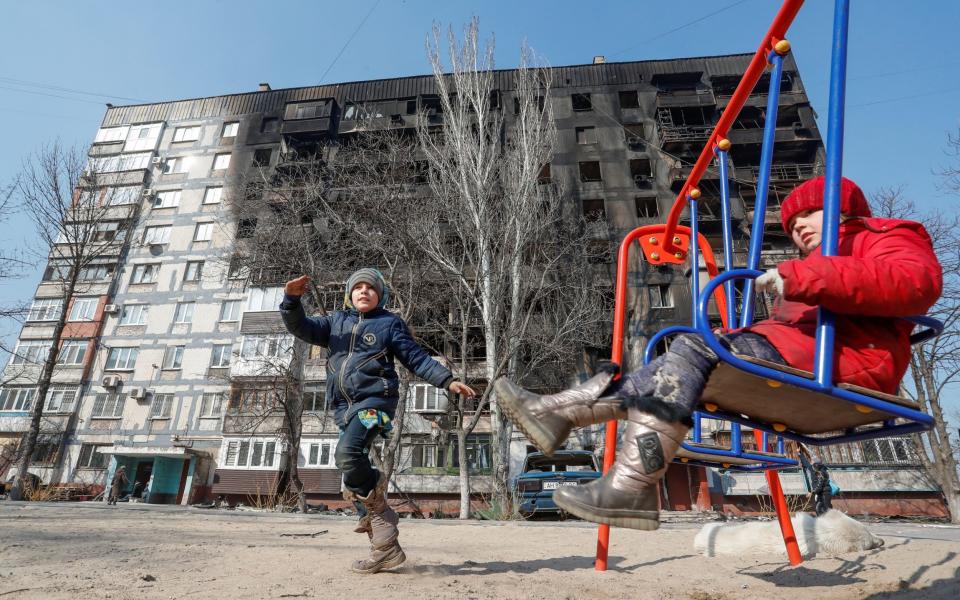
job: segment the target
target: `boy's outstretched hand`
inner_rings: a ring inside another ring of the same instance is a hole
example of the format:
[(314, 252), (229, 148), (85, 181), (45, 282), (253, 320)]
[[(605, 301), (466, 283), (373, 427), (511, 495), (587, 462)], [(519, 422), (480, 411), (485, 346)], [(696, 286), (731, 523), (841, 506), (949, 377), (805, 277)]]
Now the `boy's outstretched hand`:
[(311, 276), (304, 275), (300, 277), (287, 282), (284, 287), (285, 294), (292, 296), (301, 296), (306, 292), (307, 286), (311, 280)]
[(474, 390), (465, 384), (459, 381), (454, 381), (450, 383), (448, 388), (451, 393), (463, 395), (467, 397), (473, 397), (477, 394)]

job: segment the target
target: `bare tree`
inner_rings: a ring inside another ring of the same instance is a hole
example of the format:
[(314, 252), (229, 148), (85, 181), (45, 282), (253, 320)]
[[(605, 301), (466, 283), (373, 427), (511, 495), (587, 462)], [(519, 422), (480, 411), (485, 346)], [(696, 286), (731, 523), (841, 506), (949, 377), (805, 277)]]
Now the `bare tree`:
[[(557, 136), (549, 94), (551, 82), (549, 70), (536, 67), (533, 53), (524, 46), (514, 81), (515, 121), (506, 123), (499, 90), (494, 88), (493, 39), (481, 46), (476, 18), (465, 27), (461, 43), (450, 28), (445, 43), (438, 25), (426, 42), (437, 88), (436, 114), (422, 113), (418, 123), (419, 142), (429, 165), (429, 184), (437, 201), (424, 209), (432, 211), (432, 218), (418, 218), (412, 237), (423, 255), (429, 259), (444, 279), (455, 285), (455, 294), (469, 299), (481, 323), (485, 353), (485, 378), (489, 383), (504, 375), (529, 382), (549, 365), (571, 368), (570, 350), (588, 344), (603, 318), (600, 314), (602, 303), (586, 275), (592, 271), (582, 264), (584, 237), (571, 227), (570, 207), (562, 205), (559, 188), (538, 185), (539, 175), (552, 158)], [(492, 397), (493, 386), (486, 387), (480, 405), (490, 404), (492, 419), (494, 497), (501, 506), (509, 506), (508, 478), (512, 427)], [(452, 67), (447, 74), (442, 57), (445, 46)], [(554, 369), (545, 380), (556, 382)], [(462, 498), (462, 516), (468, 506)]]
[(928, 314), (944, 323), (944, 330), (938, 337), (914, 347), (910, 364), (910, 376), (902, 388), (920, 404), (922, 410), (934, 417), (934, 428), (923, 436), (915, 436), (915, 448), (925, 469), (941, 488), (953, 522), (960, 522), (960, 475), (957, 470), (956, 446), (952, 441), (942, 402), (947, 398), (950, 387), (960, 383), (960, 232), (960, 217), (942, 212), (920, 212), (912, 201), (905, 199), (901, 188), (889, 188), (879, 191), (874, 197), (875, 212), (883, 217), (914, 220), (922, 223), (933, 240), (935, 250), (943, 268), (944, 284), (941, 298)]
[(46, 347), (31, 346), (14, 352), (14, 361), (39, 365), (27, 375), (37, 384), (30, 416), (29, 428), (19, 449), (14, 497), (21, 496), (27, 483), (28, 472), (41, 429), (45, 401), (61, 355), (67, 319), (77, 297), (92, 290), (107, 264), (116, 262), (116, 256), (126, 248), (128, 234), (133, 231), (140, 203), (138, 198), (131, 203), (128, 194), (117, 187), (119, 167), (112, 163), (117, 157), (88, 159), (83, 149), (67, 149), (55, 143), (28, 157), (13, 186), (14, 196), (35, 225), (38, 241), (37, 256), (48, 263), (45, 279), (58, 285), (56, 320)]

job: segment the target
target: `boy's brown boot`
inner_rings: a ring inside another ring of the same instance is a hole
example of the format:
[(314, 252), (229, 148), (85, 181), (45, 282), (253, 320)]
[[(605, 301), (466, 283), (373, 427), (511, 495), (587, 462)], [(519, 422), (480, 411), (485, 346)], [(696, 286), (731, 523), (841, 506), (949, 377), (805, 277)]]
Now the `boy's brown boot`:
[(365, 573), (373, 573), (400, 565), (405, 561), (406, 557), (398, 542), (398, 516), (387, 503), (385, 495), (385, 485), (378, 485), (365, 496), (357, 495), (358, 499), (363, 503), (368, 512), (370, 527), (369, 537), (371, 545), (370, 556), (366, 559), (356, 561), (351, 568), (354, 572)]
[(633, 529), (652, 530), (659, 528), (659, 503), (658, 484), (688, 431), (687, 424), (663, 421), (647, 413), (631, 408), (616, 461), (605, 475), (589, 484), (573, 487), (563, 487), (553, 493), (554, 503), (563, 510), (589, 521)]
[(618, 371), (615, 363), (605, 363), (600, 371), (587, 381), (567, 390), (551, 395), (536, 395), (503, 378), (496, 381), (495, 386), (497, 401), (506, 414), (536, 447), (549, 456), (564, 443), (572, 429), (616, 419), (625, 418), (626, 414), (621, 407), (621, 398), (613, 396), (601, 397)]

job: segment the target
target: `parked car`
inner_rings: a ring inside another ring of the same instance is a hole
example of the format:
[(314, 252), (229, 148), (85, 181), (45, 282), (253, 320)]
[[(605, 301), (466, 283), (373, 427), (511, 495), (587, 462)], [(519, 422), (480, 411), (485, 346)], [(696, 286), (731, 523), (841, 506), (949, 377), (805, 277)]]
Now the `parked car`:
[(521, 515), (530, 516), (537, 514), (554, 514), (565, 516), (553, 501), (553, 492), (562, 486), (586, 484), (602, 476), (595, 456), (591, 452), (582, 450), (559, 450), (551, 458), (537, 451), (527, 455), (521, 473), (514, 479), (513, 487)]

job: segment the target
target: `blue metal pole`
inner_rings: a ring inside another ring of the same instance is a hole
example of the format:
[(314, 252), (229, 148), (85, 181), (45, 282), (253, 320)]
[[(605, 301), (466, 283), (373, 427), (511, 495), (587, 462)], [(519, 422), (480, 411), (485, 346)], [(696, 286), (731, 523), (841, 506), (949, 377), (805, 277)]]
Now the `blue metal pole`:
[(693, 441), (696, 443), (700, 443), (702, 439), (702, 420), (701, 416), (699, 412), (694, 412), (693, 415), (694, 428), (693, 429)]
[[(837, 256), (840, 214), (840, 195), (842, 168), (846, 67), (849, 15), (849, 0), (836, 0), (830, 87), (823, 221), (821, 240), (821, 252), (823, 256)], [(834, 315), (821, 307), (818, 311), (818, 321), (816, 339), (814, 371), (816, 382), (823, 387), (833, 386)]]
[(741, 425), (738, 423), (731, 423), (731, 448), (735, 453), (740, 454), (743, 452), (742, 441), (742, 434)]
[[(717, 149), (717, 159), (719, 167), (722, 225), (724, 260), (724, 270), (734, 269), (732, 242), (732, 227), (730, 211), (729, 183), (728, 172), (728, 151)], [(736, 326), (735, 286), (733, 280), (729, 280), (724, 284), (727, 301), (727, 326), (732, 329)]]
[(692, 307), (691, 323), (694, 328), (698, 327), (699, 318), (697, 307), (700, 295), (699, 276), (698, 221), (698, 200), (688, 195), (688, 201), (690, 220), (690, 234), (689, 255), (691, 263), (691, 285)]
[[(780, 89), (782, 74), (783, 56), (772, 52), (771, 57), (772, 66), (761, 152), (761, 157), (757, 183), (757, 192), (755, 201), (747, 269), (757, 269), (760, 261), (770, 178), (770, 169), (772, 165)], [(740, 327), (746, 327), (752, 323), (753, 313), (754, 281), (750, 279), (744, 282), (743, 293), (743, 306), (740, 317)]]

